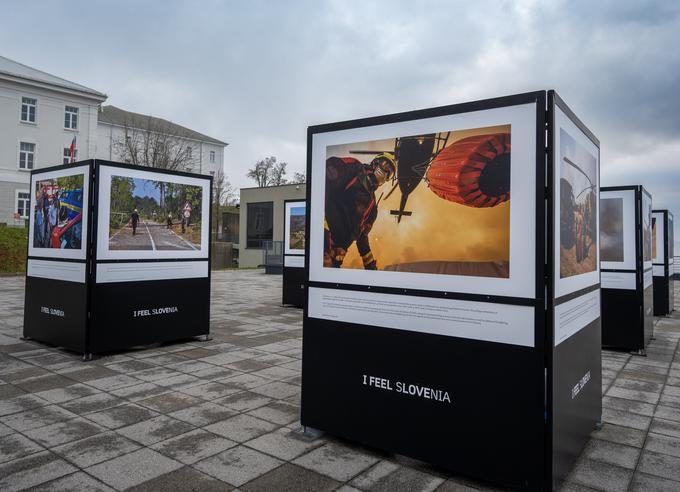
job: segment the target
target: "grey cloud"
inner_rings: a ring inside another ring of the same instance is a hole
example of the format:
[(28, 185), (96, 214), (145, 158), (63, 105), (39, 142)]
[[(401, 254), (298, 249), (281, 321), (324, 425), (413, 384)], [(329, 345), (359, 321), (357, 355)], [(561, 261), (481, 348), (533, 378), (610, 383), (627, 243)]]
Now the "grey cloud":
[[(421, 108), (554, 87), (600, 138), (603, 149), (603, 178), (638, 183), (664, 166), (645, 163), (643, 174), (633, 165), (659, 147), (680, 148), (680, 99), (675, 95), (680, 83), (680, 3), (663, 1), (489, 1), (467, 2), (433, 1), (334, 1), (256, 2), (203, 2), (41, 2), (13, 2), (0, 22), (1, 54), (109, 93), (112, 105), (165, 117), (229, 142), (225, 155), (227, 173), (237, 186), (251, 186), (244, 173), (258, 159), (271, 154), (290, 163), (291, 172), (304, 169), (307, 125)], [(663, 182), (648, 181), (672, 201), (680, 176), (670, 173)], [(33, 36), (25, 36), (25, 18), (34, 18)]]

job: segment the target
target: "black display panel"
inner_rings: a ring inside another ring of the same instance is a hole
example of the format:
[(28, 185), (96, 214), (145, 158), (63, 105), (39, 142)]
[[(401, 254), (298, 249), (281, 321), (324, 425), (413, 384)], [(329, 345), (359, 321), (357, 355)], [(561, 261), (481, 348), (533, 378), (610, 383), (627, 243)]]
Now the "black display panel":
[(282, 304), (287, 305), (291, 305), (303, 308), (305, 300), (305, 272), (304, 267), (288, 267), (284, 266), (283, 269), (282, 294)]
[(208, 278), (179, 279), (97, 284), (91, 305), (93, 319), (97, 321), (90, 329), (90, 351), (94, 353), (108, 352), (128, 347), (175, 340), (208, 334), (210, 287)]
[(55, 346), (62, 347), (82, 353), (86, 351), (87, 305), (87, 287), (85, 283), (65, 281), (31, 276), (26, 276), (24, 319), (24, 337), (34, 339)]
[[(367, 331), (364, 325), (305, 318), (303, 344), (303, 385), (301, 418), (303, 425), (325, 430), (331, 434), (415, 458), (486, 481), (492, 480), (514, 488), (541, 489), (544, 470), (543, 364), (539, 352), (532, 348), (375, 327)], [(336, 367), (336, 371), (319, 371), (326, 366)]]

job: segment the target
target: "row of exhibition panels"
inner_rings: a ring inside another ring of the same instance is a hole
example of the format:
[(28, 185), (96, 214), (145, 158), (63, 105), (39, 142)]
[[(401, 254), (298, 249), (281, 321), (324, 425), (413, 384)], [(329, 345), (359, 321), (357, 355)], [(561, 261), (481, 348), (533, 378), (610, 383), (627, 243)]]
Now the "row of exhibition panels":
[[(649, 209), (642, 188), (634, 188), (633, 244), (627, 224), (630, 204), (622, 197), (620, 232), (601, 212), (599, 141), (552, 90), (312, 127), (308, 129), (307, 200), (285, 204), (283, 304), (304, 305), (301, 424), (394, 453), (407, 455), (466, 475), (517, 489), (545, 490), (560, 485), (601, 417), (601, 354), (606, 291), (626, 291), (608, 286), (600, 239), (603, 230), (622, 242), (621, 266), (606, 265), (611, 274), (634, 273), (645, 290), (649, 261), (643, 256), (653, 224), (641, 215)], [(210, 286), (208, 230), (211, 178), (97, 161), (33, 172), (30, 234), (35, 242), (36, 228), (44, 233), (29, 249), (24, 336), (85, 353), (95, 353), (209, 334)], [(39, 182), (82, 174), (81, 244), (51, 229), (50, 206), (76, 192), (81, 181)], [(386, 182), (377, 179), (373, 159), (390, 155), (398, 174)], [(80, 268), (76, 279), (63, 272)], [(66, 240), (44, 241), (56, 235)]]
[[(600, 278), (602, 310), (602, 347), (643, 352), (653, 334), (653, 316), (665, 316), (673, 311), (674, 298), (673, 293), (674, 253), (673, 214), (667, 210), (652, 210), (652, 196), (640, 184), (635, 186), (603, 187), (600, 193)], [(282, 304), (303, 307), (305, 300), (304, 248), (300, 248), (300, 241), (295, 231), (304, 230), (304, 224), (300, 225), (300, 219), (305, 217), (306, 201), (285, 201), (284, 244), (284, 266), (282, 288)]]

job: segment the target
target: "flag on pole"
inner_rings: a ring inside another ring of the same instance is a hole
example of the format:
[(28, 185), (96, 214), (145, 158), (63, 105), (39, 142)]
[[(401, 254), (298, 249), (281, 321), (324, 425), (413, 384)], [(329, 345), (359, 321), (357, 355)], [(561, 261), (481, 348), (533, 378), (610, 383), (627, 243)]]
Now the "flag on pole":
[(74, 136), (71, 143), (69, 148), (70, 152), (70, 163), (71, 163), (75, 162), (76, 146), (76, 136)]

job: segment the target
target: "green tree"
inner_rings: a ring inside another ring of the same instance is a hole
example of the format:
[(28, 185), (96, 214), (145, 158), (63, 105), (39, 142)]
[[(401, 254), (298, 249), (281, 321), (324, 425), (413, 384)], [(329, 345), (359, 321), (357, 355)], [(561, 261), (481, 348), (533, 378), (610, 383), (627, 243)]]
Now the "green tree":
[(112, 228), (120, 228), (128, 221), (130, 212), (135, 208), (135, 202), (133, 194), (134, 186), (133, 179), (128, 177), (113, 176), (111, 182), (110, 226)]
[(77, 174), (75, 175), (65, 176), (57, 178), (57, 182), (58, 186), (62, 189), (82, 189), (84, 176), (83, 174)]

